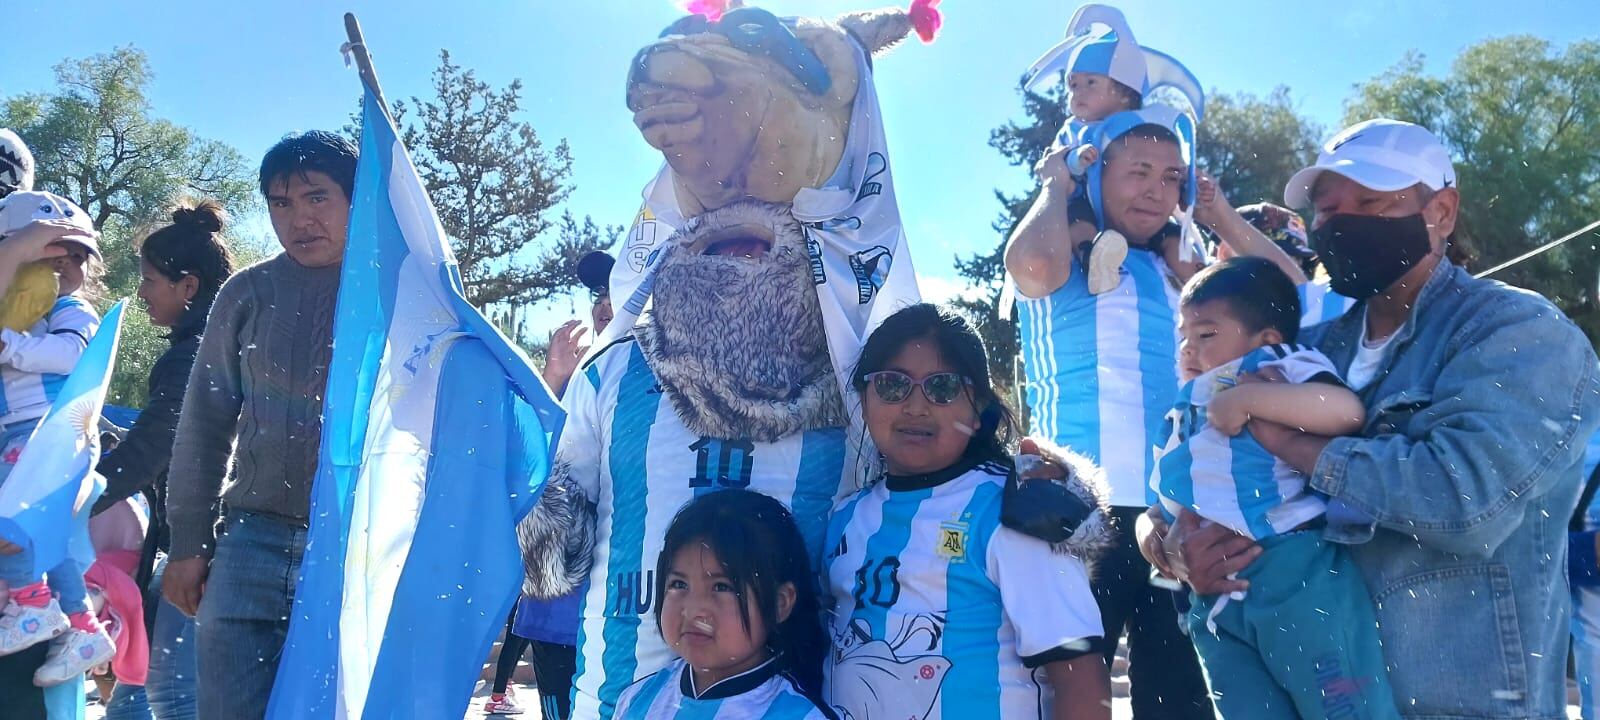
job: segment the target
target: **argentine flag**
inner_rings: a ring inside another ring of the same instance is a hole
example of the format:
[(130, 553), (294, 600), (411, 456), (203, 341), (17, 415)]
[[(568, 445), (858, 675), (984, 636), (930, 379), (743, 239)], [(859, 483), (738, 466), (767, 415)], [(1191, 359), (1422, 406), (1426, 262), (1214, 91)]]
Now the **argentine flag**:
[(0, 539), (19, 545), (30, 561), (32, 577), (37, 579), (70, 557), (84, 570), (94, 561), (87, 535), (88, 511), (104, 489), (104, 479), (92, 471), (100, 455), (98, 422), (115, 362), (125, 301), (114, 304), (64, 383), (51, 408), (34, 431), (5, 483), (0, 486)]
[(468, 702), (483, 659), (518, 594), (522, 574), (514, 526), (536, 504), (565, 415), (526, 357), (466, 301), (458, 268), (421, 181), (381, 102), (369, 88), (365, 93), (361, 147), (334, 327), (334, 344), (325, 401), (321, 454), (311, 504), (311, 526), (289, 630), (268, 712), (269, 718), (459, 718)]

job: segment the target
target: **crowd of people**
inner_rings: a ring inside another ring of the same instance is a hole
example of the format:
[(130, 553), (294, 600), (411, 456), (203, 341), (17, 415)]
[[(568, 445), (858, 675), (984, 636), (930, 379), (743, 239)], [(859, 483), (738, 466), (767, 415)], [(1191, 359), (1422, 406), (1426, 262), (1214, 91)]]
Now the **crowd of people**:
[[(531, 652), (543, 718), (1111, 717), (1110, 667), (1125, 642), (1134, 718), (1566, 718), (1569, 642), (1587, 703), (1599, 629), (1592, 441), (1600, 424), (1600, 362), (1582, 332), (1539, 294), (1476, 278), (1450, 259), (1463, 203), (1488, 202), (1459, 187), (1447, 147), (1423, 126), (1381, 118), (1343, 129), (1284, 188), (1283, 202), (1236, 209), (1194, 159), (1194, 116), (1149, 103), (1112, 36), (1096, 25), (1066, 67), (1071, 118), (1036, 167), (1041, 191), (1006, 243), (1005, 266), (1021, 332), (1026, 408), (1009, 407), (977, 328), (956, 310), (922, 302), (899, 308), (871, 331), (847, 377), (882, 476), (831, 507), (794, 483), (782, 495), (750, 481), (693, 487), (648, 542), (636, 589), (655, 625), (627, 630), (661, 646), (655, 655), (608, 636), (603, 679), (574, 688), (593, 642), (579, 616), (586, 585), (556, 597), (523, 596), (509, 616), (485, 712), (523, 714), (509, 681), (522, 655)], [(88, 514), (97, 562), (29, 572), (17, 545), (0, 540), (0, 718), (75, 718), (85, 673), (114, 678), (101, 692), (108, 719), (264, 718), (288, 630), (307, 532), (358, 149), (334, 132), (287, 135), (262, 157), (258, 185), (282, 254), (238, 269), (227, 248), (228, 212), (212, 201), (185, 202), (137, 245), (142, 307), (170, 344), (150, 370), (148, 403), (97, 466), (106, 488)], [(37, 188), (24, 139), (0, 129), (0, 294), (17, 307), (51, 281), (38, 321), (0, 330), (0, 484), (96, 331), (103, 257), (89, 216), (67, 197)], [(598, 440), (603, 388), (659, 395), (637, 347), (595, 344), (612, 319), (613, 258), (597, 251), (573, 268), (590, 295), (591, 316), (559, 326), (548, 345), (542, 379), (573, 413), (563, 449)], [(842, 440), (825, 427), (746, 447), (801, 463), (817, 453), (842, 454)], [(1046, 523), (1016, 523), (1006, 503), (1044, 482), (1072, 489), (1032, 509)], [(628, 460), (648, 471), (642, 443)]]

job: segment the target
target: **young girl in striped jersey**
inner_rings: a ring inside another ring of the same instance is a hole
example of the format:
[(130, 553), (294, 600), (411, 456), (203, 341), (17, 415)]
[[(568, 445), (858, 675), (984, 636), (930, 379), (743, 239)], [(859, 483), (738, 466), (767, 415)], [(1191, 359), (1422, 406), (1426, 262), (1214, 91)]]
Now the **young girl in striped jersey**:
[(670, 524), (656, 567), (657, 627), (679, 659), (626, 689), (619, 698), (615, 720), (658, 720), (719, 717), (748, 719), (821, 720), (828, 717), (814, 702), (820, 687), (822, 657), (828, 644), (822, 630), (811, 556), (790, 512), (783, 504), (758, 492), (729, 488), (701, 495), (682, 509)]
[(833, 648), (826, 666), (825, 700), (841, 718), (1047, 718), (1060, 719), (1110, 718), (1108, 672), (1099, 647), (1104, 630), (1082, 559), (1053, 552), (1048, 543), (1001, 526), (1001, 493), (1015, 472), (1011, 456), (1015, 420), (991, 385), (983, 342), (962, 316), (931, 304), (905, 307), (885, 320), (866, 342), (851, 381), (861, 396), (866, 426), (885, 463), (885, 478), (836, 507), (825, 544), (824, 581), (832, 595), (831, 622)]

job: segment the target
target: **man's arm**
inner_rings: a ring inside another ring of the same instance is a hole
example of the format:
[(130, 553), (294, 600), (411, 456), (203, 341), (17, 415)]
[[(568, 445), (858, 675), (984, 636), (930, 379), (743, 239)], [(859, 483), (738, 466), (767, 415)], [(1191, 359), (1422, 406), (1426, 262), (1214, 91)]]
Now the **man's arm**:
[(1291, 431), (1254, 433), (1269, 451), (1307, 473), (1314, 488), (1389, 527), (1449, 553), (1488, 556), (1519, 525), (1527, 503), (1561, 482), (1574, 480), (1568, 472), (1579, 459), (1586, 440), (1600, 422), (1600, 382), (1595, 355), (1575, 327), (1550, 306), (1523, 301), (1518, 308), (1477, 318), (1477, 328), (1444, 364), (1433, 384), (1431, 403), (1393, 431), (1370, 438), (1325, 438)]
[(1005, 256), (1005, 267), (1023, 296), (1036, 298), (1048, 296), (1067, 282), (1072, 270), (1072, 245), (1069, 234), (1068, 203), (1076, 185), (1067, 172), (1065, 157), (1070, 147), (1048, 152), (1035, 168), (1042, 181), (1039, 193), (1028, 212), (1017, 225), (1008, 241)]
[(189, 378), (175, 435), (169, 470), (167, 503), (173, 558), (210, 557), (214, 551), (215, 508), (222, 482), (229, 472), (242, 401), (242, 383), (239, 333), (251, 308), (247, 298), (250, 282), (248, 271), (232, 277), (219, 291)]

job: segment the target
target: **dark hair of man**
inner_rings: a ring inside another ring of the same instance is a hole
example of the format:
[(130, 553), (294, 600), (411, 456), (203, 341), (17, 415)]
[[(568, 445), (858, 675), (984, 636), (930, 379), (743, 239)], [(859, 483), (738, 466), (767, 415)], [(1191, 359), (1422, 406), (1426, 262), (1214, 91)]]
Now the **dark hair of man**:
[(1138, 125), (1110, 141), (1102, 153), (1104, 162), (1109, 163), (1112, 157), (1133, 138), (1140, 138), (1179, 145), (1178, 138), (1171, 129), (1154, 123)]
[(264, 197), (268, 195), (270, 186), (286, 180), (292, 173), (305, 180), (307, 172), (315, 171), (327, 175), (342, 188), (347, 199), (352, 199), (358, 151), (350, 141), (339, 135), (326, 131), (313, 130), (286, 136), (268, 150), (262, 161), (259, 174), (260, 191)]
[(1294, 342), (1298, 334), (1301, 313), (1299, 295), (1296, 286), (1276, 264), (1264, 258), (1247, 256), (1232, 258), (1209, 266), (1197, 273), (1186, 285), (1180, 297), (1181, 306), (1186, 307), (1217, 301), (1225, 303), (1229, 315), (1252, 334), (1268, 328), (1276, 329), (1286, 342)]

